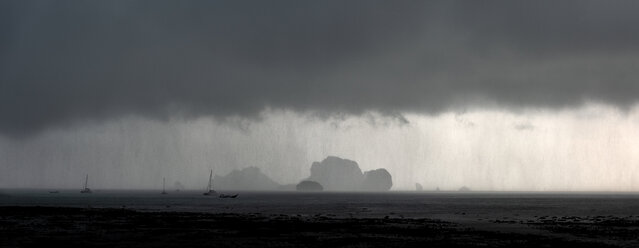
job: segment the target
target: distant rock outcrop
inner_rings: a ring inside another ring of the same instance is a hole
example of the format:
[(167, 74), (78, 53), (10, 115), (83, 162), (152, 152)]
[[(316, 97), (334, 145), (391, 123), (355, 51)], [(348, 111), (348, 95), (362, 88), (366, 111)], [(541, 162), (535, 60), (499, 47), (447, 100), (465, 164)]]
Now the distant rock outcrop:
[(467, 192), (471, 191), (471, 189), (465, 186), (463, 186), (457, 191), (463, 192)]
[(421, 184), (417, 183), (415, 183), (416, 191), (423, 191), (423, 188)]
[(271, 179), (263, 173), (262, 173), (260, 169), (256, 167), (248, 167), (241, 170), (234, 170), (226, 176), (221, 176), (215, 175), (213, 179), (213, 186), (215, 190), (222, 189), (245, 190), (277, 190), (281, 185)]
[(363, 173), (356, 162), (351, 160), (339, 158), (340, 157), (329, 156), (321, 162), (314, 162), (311, 167), (311, 176), (306, 180), (318, 182), (327, 191), (388, 191), (392, 186), (392, 178), (386, 169), (379, 169), (370, 171)]
[(322, 185), (314, 181), (303, 181), (296, 185), (296, 190), (299, 191), (323, 191), (323, 189), (324, 189)]
[(321, 162), (314, 162), (311, 167), (311, 175), (308, 180), (317, 182), (325, 186), (325, 190), (332, 191), (357, 191), (364, 179), (363, 174), (357, 163), (351, 160), (343, 159), (337, 157), (329, 156)]
[(387, 170), (382, 168), (380, 169), (368, 171), (364, 173), (364, 179), (360, 187), (361, 190), (368, 191), (387, 191), (391, 189), (392, 185), (392, 178), (390, 174)]
[(363, 172), (355, 161), (332, 156), (330, 156), (320, 162), (314, 162), (311, 167), (311, 174), (309, 178), (303, 180), (298, 184), (293, 184), (281, 185), (270, 178), (266, 175), (257, 167), (249, 167), (239, 170), (235, 170), (224, 176), (215, 175), (213, 179), (213, 190), (252, 190), (261, 191), (265, 190), (314, 191), (389, 191), (392, 187), (392, 175), (384, 168)]

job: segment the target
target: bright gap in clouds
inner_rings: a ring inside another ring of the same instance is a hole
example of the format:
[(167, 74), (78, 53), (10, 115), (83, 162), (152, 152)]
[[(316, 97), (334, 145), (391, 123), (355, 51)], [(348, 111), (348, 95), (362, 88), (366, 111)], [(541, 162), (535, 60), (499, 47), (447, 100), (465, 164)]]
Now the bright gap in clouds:
[(363, 170), (386, 168), (393, 176), (393, 190), (413, 190), (416, 182), (428, 189), (456, 190), (464, 185), (474, 190), (573, 190), (624, 191), (639, 190), (639, 152), (636, 148), (639, 138), (639, 107), (623, 112), (612, 106), (591, 104), (577, 109), (553, 110), (529, 110), (517, 112), (497, 110), (476, 110), (465, 112), (449, 112), (436, 115), (404, 113), (407, 122), (370, 112), (360, 116), (347, 115), (325, 119), (309, 114), (277, 110), (266, 110), (259, 121), (238, 118), (221, 123), (208, 117), (191, 120), (176, 119), (164, 122), (130, 116), (102, 123), (80, 123), (70, 128), (49, 130), (28, 139), (0, 139), (0, 164), (7, 173), (0, 174), (0, 187), (43, 187), (76, 188), (81, 186), (85, 174), (90, 174), (94, 188), (161, 188), (162, 177), (166, 177), (169, 185), (177, 181), (192, 189), (202, 188), (208, 179), (206, 172), (212, 168), (217, 175), (224, 175), (233, 170), (251, 166), (260, 167), (269, 177), (282, 184), (295, 183), (308, 176), (311, 163), (332, 155), (357, 161)]

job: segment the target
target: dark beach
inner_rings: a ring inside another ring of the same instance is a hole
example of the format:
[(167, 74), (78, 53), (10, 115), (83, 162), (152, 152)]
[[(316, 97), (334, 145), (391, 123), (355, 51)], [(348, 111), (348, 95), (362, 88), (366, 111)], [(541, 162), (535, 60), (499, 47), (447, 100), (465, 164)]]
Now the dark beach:
[[(320, 194), (246, 193), (235, 201), (198, 197), (193, 194), (188, 203), (207, 204), (211, 208), (190, 208), (177, 206), (184, 201), (173, 194), (174, 200), (161, 207), (149, 208), (148, 202), (144, 205), (114, 206), (86, 205), (81, 207), (71, 200), (65, 199), (62, 191), (60, 207), (42, 200), (43, 204), (25, 203), (25, 196), (4, 197), (0, 211), (0, 243), (2, 247), (42, 247), (51, 245), (93, 247), (377, 247), (390, 246), (415, 247), (638, 247), (639, 215), (633, 215), (638, 200), (635, 196), (579, 195), (564, 196), (560, 195), (526, 195), (522, 196), (491, 194), (365, 194), (359, 202), (357, 194)], [(72, 198), (81, 203), (91, 198), (81, 198)], [(352, 203), (344, 204), (341, 199), (351, 199)], [(92, 198), (101, 198), (99, 191)], [(154, 194), (153, 199), (164, 199)]]

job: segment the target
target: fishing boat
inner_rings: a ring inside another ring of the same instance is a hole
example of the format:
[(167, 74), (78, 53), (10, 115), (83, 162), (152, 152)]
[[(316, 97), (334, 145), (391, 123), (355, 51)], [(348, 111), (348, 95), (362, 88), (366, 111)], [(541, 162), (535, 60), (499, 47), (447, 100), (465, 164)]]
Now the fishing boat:
[(163, 192), (162, 190), (161, 194), (168, 194), (165, 189), (165, 178), (163, 178)]
[(91, 189), (89, 188), (88, 187), (88, 175), (87, 173), (85, 180), (84, 189), (81, 190), (80, 193), (92, 193)]
[(218, 195), (216, 191), (212, 189), (212, 170), (211, 170), (208, 184), (207, 189), (207, 191), (203, 193), (203, 195), (210, 196)]
[(229, 195), (225, 194), (221, 194), (220, 193), (219, 198), (238, 198), (236, 197), (240, 194)]

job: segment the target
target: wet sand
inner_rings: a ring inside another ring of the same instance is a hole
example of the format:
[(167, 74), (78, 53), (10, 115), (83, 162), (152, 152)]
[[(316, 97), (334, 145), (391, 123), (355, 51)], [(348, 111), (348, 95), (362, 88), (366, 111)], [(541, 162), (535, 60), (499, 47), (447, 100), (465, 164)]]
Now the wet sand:
[(49, 247), (53, 246), (96, 247), (383, 247), (387, 246), (412, 247), (639, 247), (639, 216), (601, 216), (542, 215), (518, 217), (494, 215), (485, 219), (471, 218), (464, 213), (455, 213), (461, 218), (409, 218), (391, 214), (377, 217), (349, 217), (318, 213), (312, 214), (210, 213), (163, 211), (147, 211), (113, 208), (35, 207), (0, 206), (0, 247)]

